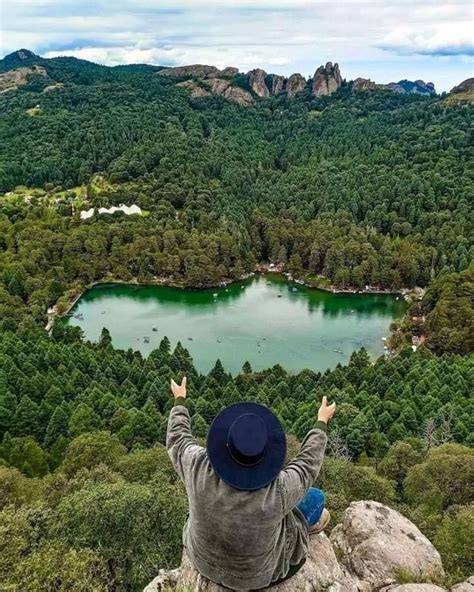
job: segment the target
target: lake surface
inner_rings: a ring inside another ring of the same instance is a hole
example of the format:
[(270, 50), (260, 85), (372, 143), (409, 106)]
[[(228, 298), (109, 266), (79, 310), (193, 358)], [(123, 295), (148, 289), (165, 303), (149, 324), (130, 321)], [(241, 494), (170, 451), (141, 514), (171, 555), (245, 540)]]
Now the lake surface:
[(71, 312), (81, 318), (71, 317), (66, 321), (83, 329), (86, 339), (97, 341), (104, 326), (109, 329), (115, 347), (123, 349), (134, 348), (146, 355), (159, 345), (161, 339), (166, 335), (174, 346), (179, 341), (188, 349), (199, 372), (209, 372), (218, 357), (227, 371), (238, 373), (247, 359), (254, 369), (264, 369), (279, 363), (289, 370), (296, 371), (306, 368), (321, 370), (334, 367), (339, 363), (347, 363), (352, 352), (364, 346), (373, 357), (382, 355), (384, 343), (381, 338), (388, 335), (390, 323), (404, 314), (405, 304), (403, 299), (387, 295), (350, 295), (334, 294), (289, 283), (282, 275), (259, 275), (227, 287), (202, 290), (190, 290), (161, 286), (142, 286), (115, 284), (100, 285), (87, 291)]

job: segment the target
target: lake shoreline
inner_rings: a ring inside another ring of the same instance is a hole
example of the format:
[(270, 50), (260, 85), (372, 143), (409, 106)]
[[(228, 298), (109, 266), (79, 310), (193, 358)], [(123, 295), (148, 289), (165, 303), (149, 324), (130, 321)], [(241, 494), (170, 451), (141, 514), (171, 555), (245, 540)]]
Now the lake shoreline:
[[(329, 286), (313, 285), (302, 279), (293, 277), (290, 272), (286, 272), (281, 269), (272, 269), (270, 265), (264, 264), (258, 264), (253, 272), (247, 273), (236, 279), (226, 278), (211, 284), (187, 286), (183, 282), (167, 277), (157, 277), (151, 280), (140, 281), (136, 278), (125, 280), (118, 278), (108, 277), (97, 280), (79, 288), (79, 291), (74, 291), (66, 301), (64, 310), (60, 312), (58, 308), (59, 301), (52, 307), (48, 309), (48, 319), (45, 329), (50, 334), (56, 318), (68, 316), (77, 303), (88, 290), (103, 285), (113, 284), (139, 286), (164, 286), (186, 290), (212, 289), (226, 286), (246, 280), (256, 275), (275, 274), (286, 278), (287, 282), (301, 285), (312, 290), (317, 290), (338, 295), (385, 295), (402, 296), (407, 302), (420, 288), (411, 289), (403, 288), (395, 290), (369, 286), (361, 290), (354, 288), (337, 288), (331, 285)], [(323, 276), (318, 276), (323, 280)]]
[[(293, 372), (306, 367), (319, 371), (334, 367), (339, 363), (348, 363), (352, 352), (364, 346), (373, 360), (387, 352), (385, 345), (392, 321), (402, 318), (407, 307), (402, 299), (389, 295), (343, 294), (335, 295), (323, 290), (309, 289), (291, 282), (282, 274), (257, 274), (226, 287), (197, 290), (157, 284), (156, 280), (143, 285), (138, 282), (114, 282), (110, 277), (92, 287), (65, 317), (57, 320), (58, 326), (69, 325), (82, 330), (85, 339), (96, 343), (100, 338), (100, 327), (109, 328), (115, 348), (139, 350), (143, 356), (148, 356), (158, 345), (163, 337), (167, 336), (172, 344), (181, 343), (190, 353), (201, 373), (213, 368), (216, 359), (220, 359), (226, 369), (233, 373), (239, 372), (246, 359), (258, 370), (280, 363)], [(65, 311), (63, 298), (60, 310)]]

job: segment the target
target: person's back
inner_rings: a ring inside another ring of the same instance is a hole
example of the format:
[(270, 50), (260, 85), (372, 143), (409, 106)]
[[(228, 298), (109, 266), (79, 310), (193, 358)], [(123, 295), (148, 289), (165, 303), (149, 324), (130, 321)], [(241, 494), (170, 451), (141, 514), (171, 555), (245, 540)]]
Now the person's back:
[[(297, 507), (314, 481), (322, 463), (326, 441), (325, 424), (321, 422), (308, 434), (296, 459), (281, 471), (287, 443), (282, 444), (282, 433), (277, 428), (278, 422), (267, 409), (252, 403), (237, 404), (223, 411), (211, 427), (207, 449), (198, 445), (191, 432), (190, 416), (184, 405), (185, 381), (181, 388), (173, 383), (176, 405), (170, 414), (167, 438), (167, 447), (175, 468), (185, 484), (189, 501), (189, 518), (185, 526), (183, 540), (186, 551), (195, 568), (208, 579), (235, 590), (251, 590), (261, 588), (286, 577), (292, 568), (303, 563), (308, 551), (308, 529), (318, 520), (307, 520), (311, 513)], [(313, 517), (319, 519), (323, 509), (322, 497), (317, 495), (318, 503), (312, 505)], [(256, 428), (268, 436), (265, 445), (252, 435)], [(253, 415), (263, 414), (264, 423), (251, 425)], [(251, 463), (246, 466), (245, 456), (239, 457), (240, 453), (250, 455)], [(243, 430), (244, 438), (239, 440), (239, 429)], [(262, 446), (262, 459), (256, 458)]]

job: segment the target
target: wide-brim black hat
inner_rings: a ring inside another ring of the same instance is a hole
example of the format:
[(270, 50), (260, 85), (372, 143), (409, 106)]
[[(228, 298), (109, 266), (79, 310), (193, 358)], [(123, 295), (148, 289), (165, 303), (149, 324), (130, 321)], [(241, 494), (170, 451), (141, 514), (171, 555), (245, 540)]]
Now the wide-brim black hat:
[(279, 421), (269, 409), (259, 404), (247, 402), (233, 404), (221, 411), (214, 420), (209, 430), (207, 438), (207, 448), (209, 459), (214, 470), (221, 479), (234, 488), (241, 490), (256, 490), (264, 487), (273, 481), (284, 465), (286, 454), (286, 439), (284, 431)]

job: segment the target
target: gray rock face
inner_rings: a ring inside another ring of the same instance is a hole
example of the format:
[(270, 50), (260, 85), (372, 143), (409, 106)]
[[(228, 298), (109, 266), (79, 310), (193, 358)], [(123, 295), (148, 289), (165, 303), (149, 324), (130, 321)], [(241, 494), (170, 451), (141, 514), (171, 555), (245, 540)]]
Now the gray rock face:
[(292, 98), (299, 92), (305, 89), (306, 85), (306, 79), (302, 75), (298, 73), (293, 73), (288, 79), (286, 85), (287, 98)]
[[(295, 576), (279, 585), (265, 589), (269, 592), (445, 592), (443, 588), (430, 584), (394, 584), (397, 572), (402, 569), (415, 573), (427, 574), (433, 571), (443, 574), (439, 553), (410, 521), (397, 512), (377, 502), (355, 502), (346, 510), (343, 522), (334, 529), (329, 538), (323, 533), (311, 536), (309, 553), (305, 564)], [(230, 592), (225, 588), (208, 581), (195, 570), (184, 553), (180, 569), (166, 572), (162, 570), (143, 592), (168, 592), (172, 590), (191, 592)], [(474, 592), (468, 580), (468, 588), (454, 588), (451, 592)]]
[(352, 87), (352, 91), (355, 92), (360, 92), (365, 91), (374, 90), (377, 88), (377, 84), (369, 79), (362, 78), (358, 78), (353, 81)]
[(394, 583), (397, 572), (402, 569), (417, 574), (443, 573), (441, 558), (438, 552), (431, 543), (414, 524), (397, 512), (377, 502), (369, 501), (353, 502), (345, 512), (343, 521), (332, 532), (330, 537), (338, 556), (349, 572), (376, 589)]
[(235, 67), (227, 67), (220, 71), (220, 76), (225, 77), (233, 77), (238, 75), (239, 73), (239, 69)]
[(473, 92), (474, 90), (474, 78), (468, 78), (462, 82), (458, 85), (452, 88), (450, 92), (453, 93)]
[(186, 80), (176, 85), (189, 91), (193, 97), (204, 97), (216, 94), (245, 106), (253, 102), (253, 97), (247, 90), (234, 86), (227, 80), (212, 77), (198, 82), (194, 80)]
[(285, 77), (278, 75), (274, 75), (274, 74), (270, 76), (272, 81), (271, 94), (273, 95), (277, 95), (281, 93), (284, 89), (285, 83)]
[(328, 62), (325, 66), (320, 66), (316, 71), (313, 77), (312, 90), (313, 95), (317, 97), (330, 95), (337, 91), (342, 84), (342, 78), (340, 73), (339, 66), (336, 62), (333, 67), (332, 62)]
[(410, 81), (405, 79), (398, 82), (392, 82), (385, 85), (383, 87), (398, 93), (403, 94), (407, 93), (412, 94), (432, 95), (436, 93), (434, 85), (432, 82), (425, 83), (423, 80)]
[(267, 73), (263, 70), (259, 68), (252, 70), (248, 73), (249, 79), (249, 85), (256, 95), (262, 98), (266, 98), (270, 95), (270, 91), (266, 85), (265, 80)]
[(469, 578), (464, 582), (456, 585), (452, 587), (451, 592), (474, 592), (474, 575)]

